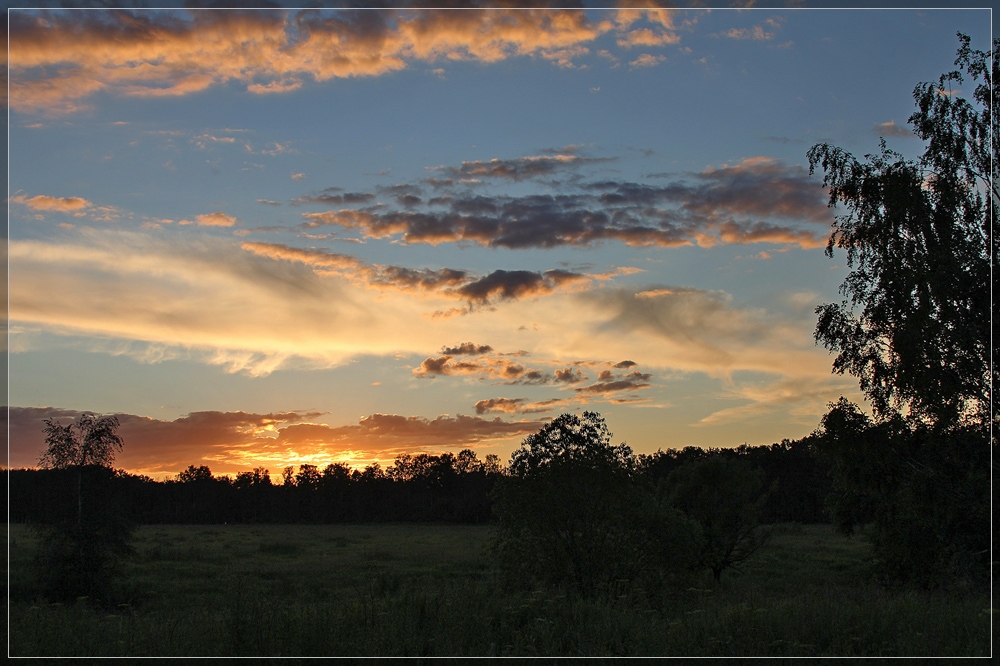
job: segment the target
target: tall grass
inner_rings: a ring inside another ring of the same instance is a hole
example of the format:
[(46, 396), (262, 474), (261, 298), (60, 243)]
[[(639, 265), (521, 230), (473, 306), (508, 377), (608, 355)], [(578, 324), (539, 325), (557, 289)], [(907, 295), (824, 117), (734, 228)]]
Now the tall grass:
[(12, 588), (10, 654), (24, 656), (309, 656), (313, 655), (446, 656), (986, 656), (990, 648), (989, 591), (936, 592), (886, 591), (865, 580), (865, 545), (836, 535), (823, 526), (777, 529), (769, 544), (739, 573), (727, 574), (717, 586), (709, 573), (678, 580), (655, 595), (624, 582), (604, 599), (585, 599), (568, 590), (507, 587), (493, 575), (484, 550), (489, 531), (479, 527), (391, 525), (387, 526), (147, 527), (138, 532), (137, 553), (117, 593), (117, 606), (100, 608), (83, 599), (74, 604), (47, 604), (33, 596), (28, 568), (31, 536), (15, 527), (11, 579), (22, 581)]

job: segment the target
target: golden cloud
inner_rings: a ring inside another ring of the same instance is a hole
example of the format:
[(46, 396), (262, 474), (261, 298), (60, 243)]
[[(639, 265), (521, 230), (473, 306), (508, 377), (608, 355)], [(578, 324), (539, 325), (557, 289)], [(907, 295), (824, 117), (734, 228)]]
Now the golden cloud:
[[(205, 411), (197, 412), (169, 421), (128, 414), (117, 414), (121, 424), (119, 433), (127, 443), (115, 461), (116, 467), (153, 476), (174, 475), (192, 465), (208, 465), (215, 474), (231, 474), (261, 466), (276, 474), (287, 465), (314, 464), (321, 467), (336, 462), (359, 466), (372, 462), (390, 463), (397, 455), (457, 450), (481, 443), (490, 443), (522, 437), (539, 429), (542, 423), (534, 421), (507, 421), (467, 416), (440, 416), (434, 419), (388, 414), (374, 414), (361, 418), (357, 424), (334, 426), (314, 422), (321, 414), (314, 412), (257, 413)], [(51, 417), (66, 422), (73, 420), (80, 412), (65, 409), (10, 407), (10, 450), (12, 467), (33, 467), (44, 449), (43, 420)]]
[[(14, 11), (10, 17), (11, 108), (20, 112), (72, 113), (85, 107), (84, 99), (103, 90), (127, 96), (152, 97), (186, 95), (235, 80), (253, 94), (281, 93), (299, 89), (307, 77), (319, 82), (338, 78), (377, 76), (409, 67), (411, 63), (465, 60), (492, 63), (514, 57), (537, 57), (562, 66), (573, 66), (573, 59), (589, 53), (588, 45), (607, 32), (616, 31), (622, 44), (651, 45), (676, 44), (677, 36), (668, 9), (623, 10), (593, 21), (581, 9), (416, 10), (360, 10), (332, 12), (273, 10), (255, 11), (190, 10), (185, 13), (156, 11), (70, 13)], [(650, 27), (634, 27), (644, 19)]]
[(49, 211), (54, 211), (66, 213), (73, 213), (93, 206), (92, 202), (80, 197), (56, 197), (45, 195), (37, 195), (33, 197), (27, 197), (23, 195), (17, 195), (10, 197), (9, 201), (26, 206), (34, 210)]
[(196, 216), (195, 220), (199, 226), (230, 227), (236, 224), (238, 219), (232, 216), (226, 214), (219, 211), (215, 211), (207, 214), (203, 214)]

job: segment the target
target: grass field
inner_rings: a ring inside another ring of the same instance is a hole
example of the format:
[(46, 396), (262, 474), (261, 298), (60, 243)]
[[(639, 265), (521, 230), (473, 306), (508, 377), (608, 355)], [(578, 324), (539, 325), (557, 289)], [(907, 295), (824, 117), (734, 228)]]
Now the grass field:
[(740, 572), (726, 572), (717, 586), (709, 573), (693, 575), (655, 596), (627, 587), (596, 601), (553, 589), (511, 589), (494, 576), (487, 557), (488, 527), (398, 524), (364, 525), (145, 526), (136, 531), (134, 558), (124, 566), (117, 606), (97, 608), (84, 599), (70, 605), (48, 604), (37, 597), (32, 579), (33, 533), (23, 526), (10, 526), (9, 646), (11, 656), (313, 656), (330, 655), (419, 656), (988, 656), (990, 649), (991, 616), (989, 591), (887, 591), (866, 580), (865, 542), (836, 535), (828, 526), (777, 526), (770, 540)]

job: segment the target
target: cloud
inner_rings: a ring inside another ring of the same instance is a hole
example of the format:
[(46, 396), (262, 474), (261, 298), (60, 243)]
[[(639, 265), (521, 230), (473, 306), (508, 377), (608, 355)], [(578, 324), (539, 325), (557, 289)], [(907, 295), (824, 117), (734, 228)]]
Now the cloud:
[(466, 342), (454, 347), (443, 347), (440, 353), (447, 355), (483, 355), (491, 353), (494, 349), (489, 345), (477, 345), (471, 342)]
[[(521, 437), (540, 428), (540, 422), (491, 420), (468, 416), (440, 416), (434, 419), (386, 414), (374, 414), (361, 418), (357, 424), (334, 426), (312, 422), (322, 415), (317, 412), (299, 411), (265, 414), (234, 412), (203, 411), (169, 421), (128, 414), (118, 414), (125, 445), (115, 462), (116, 467), (151, 475), (176, 474), (190, 465), (208, 465), (215, 474), (231, 474), (263, 465), (276, 475), (285, 466), (307, 463), (321, 466), (334, 462), (363, 463), (373, 461), (389, 462), (398, 454), (459, 449), (480, 443)], [(43, 419), (55, 418), (67, 423), (79, 415), (78, 411), (64, 409), (10, 407), (10, 445), (11, 467), (34, 467), (44, 449)]]
[(881, 136), (905, 138), (911, 138), (915, 137), (912, 131), (908, 128), (896, 125), (894, 120), (877, 124), (873, 127), (872, 131)]
[(499, 9), (487, 11), (456, 11), (424, 9), (323, 11), (190, 9), (183, 13), (173, 11), (59, 12), (12, 11), (10, 18), (11, 107), (18, 112), (74, 113), (87, 107), (87, 99), (98, 92), (140, 97), (158, 97), (188, 95), (230, 82), (242, 84), (251, 94), (286, 93), (298, 89), (309, 81), (322, 82), (340, 78), (379, 76), (413, 66), (460, 60), (493, 63), (520, 56), (546, 59), (559, 66), (572, 66), (600, 36), (615, 31), (621, 44), (658, 45), (677, 42), (670, 14), (658, 9), (599, 14), (592, 19), (581, 9)]
[(686, 287), (644, 289), (633, 293), (623, 290), (607, 290), (594, 294), (589, 299), (607, 310), (609, 317), (603, 328), (614, 330), (641, 330), (671, 342), (683, 350), (696, 365), (701, 364), (719, 367), (731, 364), (735, 361), (732, 347), (763, 338), (767, 332), (767, 323), (752, 312), (730, 307), (731, 297), (721, 292), (712, 292)]
[[(680, 43), (680, 37), (674, 18), (674, 10), (670, 8), (664, 8), (658, 7), (656, 2), (649, 1), (645, 2), (629, 2), (632, 8), (624, 9), (618, 9), (612, 17), (617, 29), (617, 44), (623, 48), (630, 48), (636, 46), (662, 46)], [(632, 28), (640, 20), (645, 20), (650, 27)]]
[(375, 195), (371, 193), (354, 192), (342, 193), (336, 192), (337, 188), (331, 188), (315, 195), (305, 195), (291, 200), (293, 205), (309, 204), (336, 205), (346, 204), (350, 205), (355, 204), (367, 204), (374, 201)]
[(212, 213), (197, 215), (195, 219), (199, 226), (230, 227), (234, 225), (238, 222), (237, 218), (218, 211)]
[[(566, 193), (517, 196), (473, 194), (451, 194), (431, 199), (422, 207), (408, 206), (406, 210), (378, 209), (344, 209), (302, 214), (305, 230), (334, 225), (356, 232), (365, 238), (399, 238), (406, 243), (465, 243), (513, 249), (592, 245), (609, 239), (634, 246), (673, 246), (758, 243), (794, 244), (804, 248), (823, 247), (832, 217), (823, 188), (803, 167), (766, 157), (751, 157), (732, 165), (710, 167), (699, 173), (675, 176), (666, 186), (622, 181), (604, 181), (562, 188)], [(435, 183), (438, 188), (448, 188), (454, 179)], [(498, 169), (505, 171), (514, 167), (498, 161)]]
[[(182, 356), (219, 367), (227, 372), (263, 377), (279, 368), (330, 368), (362, 355), (426, 354), (426, 350), (439, 348), (442, 335), (459, 340), (510, 335), (512, 316), (524, 321), (538, 321), (537, 316), (517, 313), (522, 304), (566, 297), (597, 283), (585, 275), (566, 271), (495, 271), (483, 276), (449, 268), (417, 269), (369, 264), (351, 255), (277, 244), (241, 242), (228, 237), (80, 228), (70, 237), (57, 240), (16, 240), (9, 242), (10, 290), (10, 321), (16, 325), (63, 335), (84, 336), (93, 351), (107, 353), (112, 342), (128, 343), (142, 349), (150, 345), (169, 348)], [(474, 312), (477, 316), (435, 319), (427, 314), (445, 310), (459, 303), (456, 314)], [(522, 376), (507, 370), (501, 377), (532, 382), (529, 367)], [(136, 360), (150, 362), (141, 352)], [(492, 309), (503, 304), (501, 313)]]
[(654, 67), (666, 61), (665, 56), (648, 54), (642, 54), (634, 60), (629, 62), (630, 67), (635, 68)]
[[(439, 334), (413, 328), (413, 320), (420, 321), (421, 308), (403, 298), (388, 308), (340, 279), (328, 279), (303, 265), (245, 251), (228, 239), (170, 237), (83, 229), (73, 242), (14, 241), (10, 243), (10, 320), (42, 326), (58, 332), (162, 344), (192, 350), (198, 357), (231, 371), (259, 375), (300, 359), (315, 367), (330, 367), (358, 353), (391, 353), (401, 350), (421, 350), (433, 345)], [(351, 261), (330, 256), (331, 264)]]
[[(857, 386), (849, 379), (828, 375), (823, 377), (806, 376), (770, 378), (763, 381), (729, 382), (728, 387), (720, 397), (745, 401), (744, 404), (715, 411), (704, 417), (693, 425), (700, 427), (720, 425), (730, 423), (748, 423), (761, 420), (770, 421), (775, 419), (777, 413), (783, 412), (782, 418), (805, 425), (815, 425), (818, 416), (825, 412), (832, 395), (857, 395)], [(859, 403), (864, 402), (855, 396)]]
[(240, 247), (249, 252), (274, 259), (303, 263), (322, 273), (342, 275), (358, 284), (377, 289), (431, 294), (465, 301), (472, 305), (490, 305), (494, 303), (548, 295), (557, 290), (583, 286), (590, 283), (590, 276), (558, 269), (542, 272), (497, 270), (483, 277), (476, 277), (463, 270), (446, 268), (438, 269), (414, 269), (397, 266), (370, 265), (350, 255), (336, 254), (321, 250), (302, 250), (279, 244), (247, 242)]
[(477, 401), (475, 405), (476, 413), (481, 415), (487, 413), (502, 413), (506, 414), (531, 413), (548, 413), (573, 401), (565, 399), (552, 399), (535, 402), (531, 402), (524, 398), (493, 398)]
[(615, 158), (588, 158), (573, 154), (555, 154), (551, 155), (523, 156), (511, 159), (494, 158), (488, 161), (463, 161), (460, 167), (439, 166), (432, 169), (444, 173), (452, 179), (465, 179), (498, 178), (518, 181), (552, 174), (558, 171), (595, 163), (613, 161)]
[[(750, 28), (733, 28), (715, 35), (737, 40), (769, 41), (773, 39), (776, 34), (775, 30), (779, 29), (784, 22), (784, 17), (776, 16), (765, 20), (762, 24), (757, 25)], [(768, 29), (772, 30), (770, 33)]]
[(610, 371), (604, 371), (599, 376), (599, 381), (587, 386), (575, 388), (576, 392), (586, 395), (598, 395), (605, 396), (622, 392), (646, 389), (651, 387), (650, 381), (652, 374), (634, 371), (624, 375), (616, 375)]
[(567, 367), (555, 370), (554, 375), (554, 381), (558, 383), (566, 383), (568, 384), (577, 383), (585, 380), (586, 378), (580, 370), (579, 368)]
[(190, 140), (199, 148), (204, 150), (208, 144), (215, 143), (222, 143), (231, 144), (235, 142), (235, 137), (228, 136), (218, 137), (208, 133), (195, 136)]
[(456, 361), (453, 356), (448, 354), (435, 358), (427, 358), (416, 368), (411, 372), (415, 377), (424, 378), (439, 376), (475, 376), (481, 379), (495, 379), (511, 382), (517, 381), (532, 373), (539, 374), (519, 363), (499, 358), (468, 360)]
[(549, 294), (561, 287), (589, 282), (585, 275), (557, 269), (546, 271), (542, 273), (520, 270), (513, 271), (497, 270), (482, 278), (463, 285), (455, 289), (455, 293), (472, 303), (488, 304), (495, 301), (512, 300)]
[(27, 197), (23, 195), (16, 195), (10, 197), (9, 201), (23, 205), (34, 210), (47, 211), (53, 211), (65, 213), (75, 213), (94, 206), (91, 202), (81, 197), (56, 197), (45, 195), (37, 195), (33, 197)]

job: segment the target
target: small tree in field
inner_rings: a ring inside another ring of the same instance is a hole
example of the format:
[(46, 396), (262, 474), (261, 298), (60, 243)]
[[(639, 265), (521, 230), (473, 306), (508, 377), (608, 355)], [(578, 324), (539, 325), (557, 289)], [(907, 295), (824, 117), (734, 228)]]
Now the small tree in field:
[(686, 464), (675, 470), (665, 480), (666, 501), (690, 519), (688, 525), (694, 528), (691, 538), (696, 544), (696, 565), (712, 570), (716, 582), (720, 580), (722, 572), (730, 568), (736, 568), (762, 546), (767, 536), (759, 527), (759, 515), (769, 493), (764, 487), (763, 472), (753, 469), (744, 461), (715, 456)]
[(117, 556), (127, 551), (131, 528), (114, 498), (114, 480), (116, 473), (111, 466), (116, 452), (122, 449), (124, 441), (117, 433), (119, 422), (116, 417), (83, 413), (76, 421), (65, 426), (52, 419), (45, 420), (46, 449), (39, 460), (40, 467), (51, 469), (64, 493), (55, 493), (48, 508), (47, 520), (41, 529), (42, 544), (39, 555), (40, 576), (50, 598), (71, 599), (83, 596), (100, 599), (108, 596), (114, 562)]

